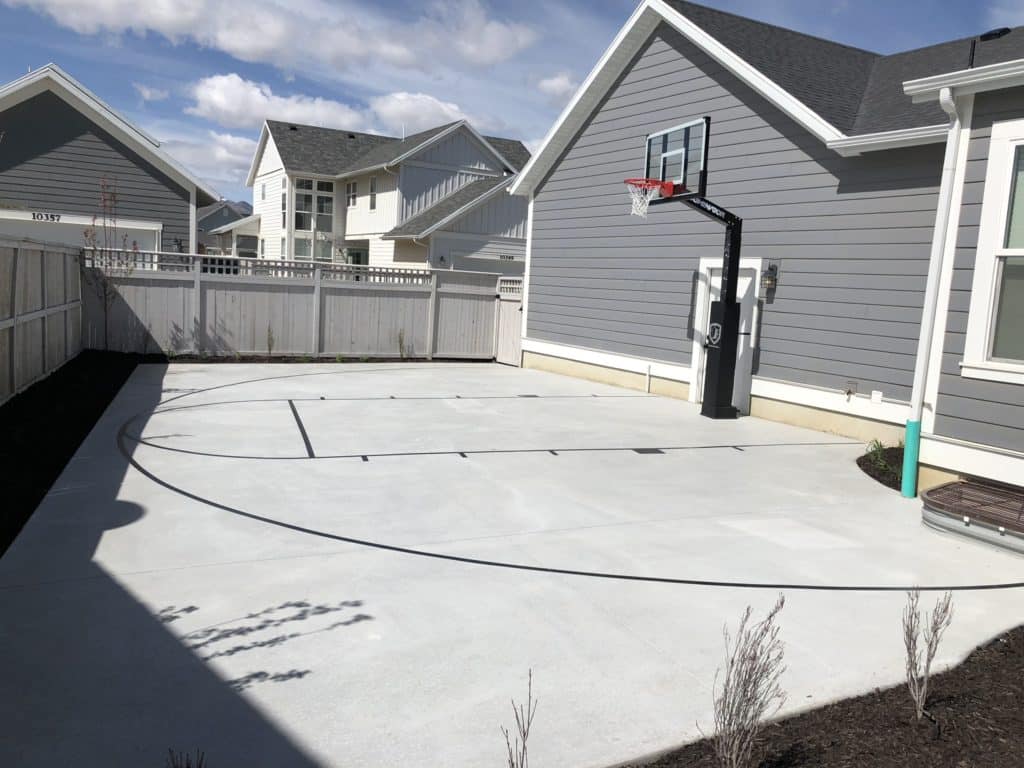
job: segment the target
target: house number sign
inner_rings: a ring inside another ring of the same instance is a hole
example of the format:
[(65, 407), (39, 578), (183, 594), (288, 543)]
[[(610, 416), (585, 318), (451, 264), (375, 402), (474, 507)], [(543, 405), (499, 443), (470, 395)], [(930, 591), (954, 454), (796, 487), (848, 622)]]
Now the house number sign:
[(33, 221), (54, 222), (60, 222), (61, 218), (60, 214), (41, 212), (32, 212), (31, 215)]

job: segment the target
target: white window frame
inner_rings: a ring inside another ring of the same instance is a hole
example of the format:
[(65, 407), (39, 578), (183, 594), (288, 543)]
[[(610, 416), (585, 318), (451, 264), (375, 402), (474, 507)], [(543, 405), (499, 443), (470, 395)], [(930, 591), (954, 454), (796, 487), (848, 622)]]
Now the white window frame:
[(261, 184), (261, 201), (265, 201), (266, 199), (266, 184), (265, 182)]
[(356, 181), (346, 182), (345, 196), (346, 200), (346, 207), (350, 209), (357, 207), (358, 195), (358, 187)]
[(991, 358), (1000, 262), (1006, 256), (1024, 257), (1024, 248), (1004, 248), (1016, 148), (1024, 145), (1024, 119), (993, 123), (987, 163), (965, 346), (964, 357), (960, 364), (961, 376), (1024, 385), (1024, 363)]
[[(686, 153), (689, 148), (685, 145), (679, 149), (672, 150), (661, 155), (659, 180), (666, 181), (671, 180), (678, 184), (682, 184), (686, 169)], [(707, 132), (707, 125), (704, 118), (698, 118), (670, 128), (648, 134), (645, 140), (645, 146), (643, 172), (646, 177), (650, 166), (650, 148), (652, 140), (674, 132), (682, 131), (700, 124)], [(678, 155), (682, 157), (679, 175), (677, 179), (668, 179), (664, 178), (666, 159)], [(700, 162), (698, 166), (698, 173), (704, 168), (705, 158), (706, 136), (702, 138), (700, 149)]]
[(369, 203), (369, 209), (371, 212), (377, 210), (377, 176), (371, 176), (369, 179), (368, 187)]

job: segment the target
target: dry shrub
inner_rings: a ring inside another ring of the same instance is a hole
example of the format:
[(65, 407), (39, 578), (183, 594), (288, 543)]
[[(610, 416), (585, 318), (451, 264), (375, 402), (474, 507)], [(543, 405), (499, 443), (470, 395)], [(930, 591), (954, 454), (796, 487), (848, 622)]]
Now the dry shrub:
[(775, 620), (786, 602), (782, 594), (763, 620), (751, 624), (752, 609), (747, 605), (734, 638), (726, 625), (723, 630), (726, 652), (725, 666), (716, 671), (715, 682), (713, 746), (720, 765), (724, 768), (743, 768), (749, 764), (762, 721), (777, 712), (785, 702), (786, 696), (779, 681), (785, 670), (783, 642), (779, 639), (779, 627)]
[(505, 738), (507, 753), (507, 768), (528, 768), (528, 752), (527, 747), (529, 735), (538, 702), (532, 699), (532, 668), (528, 677), (528, 697), (525, 707), (521, 704), (517, 706), (513, 698), (511, 702), (516, 724), (516, 732), (514, 738), (509, 730), (502, 726), (501, 731)]
[(935, 607), (931, 614), (926, 614), (923, 630), (924, 649), (919, 646), (922, 635), (922, 623), (919, 605), (920, 592), (917, 588), (907, 593), (907, 604), (904, 610), (902, 623), (904, 643), (906, 654), (906, 676), (909, 693), (914, 703), (916, 717), (919, 721), (927, 712), (926, 707), (932, 664), (942, 636), (951, 623), (953, 618), (952, 593), (947, 592), (937, 600)]

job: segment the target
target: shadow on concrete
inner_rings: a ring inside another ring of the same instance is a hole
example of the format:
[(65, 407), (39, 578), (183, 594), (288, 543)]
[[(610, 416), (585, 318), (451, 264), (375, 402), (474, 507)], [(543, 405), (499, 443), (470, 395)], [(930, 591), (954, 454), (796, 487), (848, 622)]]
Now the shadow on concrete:
[(115, 445), (119, 422), (134, 412), (151, 412), (161, 397), (165, 367), (151, 366), (134, 371), (131, 387), (118, 396), (0, 562), (0, 656), (5, 694), (0, 697), (0, 715), (4, 736), (0, 740), (0, 765), (24, 767), (162, 766), (169, 750), (203, 750), (209, 768), (260, 767), (312, 768), (319, 764), (238, 693), (258, 683), (294, 681), (311, 674), (309, 670), (257, 671), (237, 680), (223, 680), (203, 658), (243, 652), (253, 635), (282, 644), (311, 631), (326, 631), (367, 620), (357, 600), (319, 606), (304, 601), (275, 606), (226, 624), (176, 637), (170, 626), (198, 610), (196, 605), (172, 606), (153, 614), (94, 558), (100, 539), (144, 518), (145, 508), (117, 499), (129, 465)]

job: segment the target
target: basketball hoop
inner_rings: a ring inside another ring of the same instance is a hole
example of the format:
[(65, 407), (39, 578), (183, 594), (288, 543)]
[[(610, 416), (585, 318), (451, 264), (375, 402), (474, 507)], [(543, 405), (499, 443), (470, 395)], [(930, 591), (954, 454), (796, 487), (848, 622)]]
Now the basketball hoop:
[(648, 178), (633, 178), (624, 180), (631, 198), (631, 214), (645, 218), (650, 203), (656, 196), (669, 197), (673, 195), (675, 186), (674, 182)]

